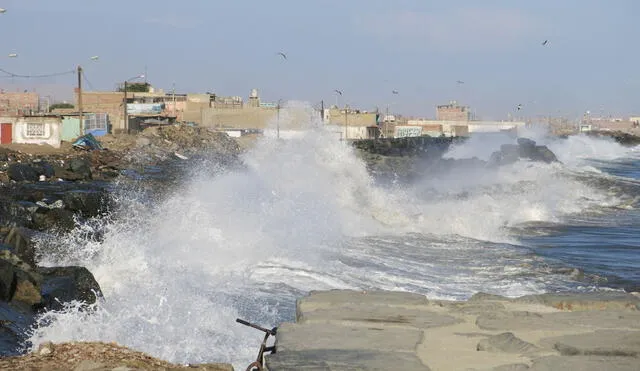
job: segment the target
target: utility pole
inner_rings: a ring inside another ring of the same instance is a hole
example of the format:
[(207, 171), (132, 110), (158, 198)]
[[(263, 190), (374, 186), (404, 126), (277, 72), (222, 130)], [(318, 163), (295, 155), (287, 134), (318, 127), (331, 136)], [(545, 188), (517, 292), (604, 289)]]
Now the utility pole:
[(324, 118), (325, 116), (324, 111), (325, 113), (324, 106), (324, 102), (322, 99), (321, 104), (321, 122), (324, 123)]
[(348, 138), (348, 105), (345, 104), (345, 142)]
[(172, 87), (173, 103), (173, 108), (174, 120), (178, 121), (177, 120), (177, 114), (176, 103), (175, 88), (175, 84), (174, 82)]
[(79, 124), (79, 132), (81, 136), (84, 135), (84, 119), (83, 115), (82, 86), (82, 67), (78, 65), (77, 69), (78, 89), (78, 98)]
[(389, 105), (386, 106), (386, 111), (384, 121), (385, 138), (387, 137), (388, 133), (388, 129), (389, 111)]
[(124, 129), (127, 134), (129, 132), (128, 127), (128, 118), (127, 99), (127, 82), (125, 79), (123, 88), (124, 92), (123, 109), (124, 125)]
[(277, 133), (277, 139), (281, 138), (280, 137), (280, 116), (281, 100), (278, 100), (277, 107), (277, 130), (276, 135)]

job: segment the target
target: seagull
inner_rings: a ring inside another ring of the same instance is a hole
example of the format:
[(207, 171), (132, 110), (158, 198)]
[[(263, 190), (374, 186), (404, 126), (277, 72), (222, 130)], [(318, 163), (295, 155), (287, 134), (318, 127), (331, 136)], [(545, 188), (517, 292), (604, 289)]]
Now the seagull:
[(546, 46), (548, 44), (548, 40), (544, 40), (542, 43), (542, 46)]
[(17, 53), (11, 53), (9, 54), (8, 55), (9, 58), (14, 58), (18, 56)]
[(517, 107), (517, 111), (521, 110), (522, 106), (522, 104), (518, 104)]
[(287, 61), (287, 57), (286, 54), (282, 52), (278, 52), (277, 55), (279, 55), (283, 57), (285, 61), (286, 59)]
[(2, 8), (0, 8), (0, 14), (5, 13), (6, 13), (6, 9)]
[(461, 80), (457, 80), (456, 83), (459, 84), (464, 84), (464, 81)]
[(393, 94), (397, 95), (398, 93), (398, 91), (396, 90), (392, 90), (392, 94)]
[(337, 93), (341, 96), (342, 96), (342, 92), (341, 91), (336, 89), (336, 90), (333, 91)]
[(95, 61), (99, 59), (99, 56), (94, 56), (90, 57), (91, 60)]

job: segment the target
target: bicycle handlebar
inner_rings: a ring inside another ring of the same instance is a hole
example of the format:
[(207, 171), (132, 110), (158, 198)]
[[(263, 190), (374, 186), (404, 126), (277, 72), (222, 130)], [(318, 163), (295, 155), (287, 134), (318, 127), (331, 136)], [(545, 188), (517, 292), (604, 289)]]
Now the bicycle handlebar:
[(269, 334), (275, 336), (276, 334), (276, 328), (270, 330), (244, 320), (237, 318), (236, 321), (237, 322), (247, 326), (251, 327)]

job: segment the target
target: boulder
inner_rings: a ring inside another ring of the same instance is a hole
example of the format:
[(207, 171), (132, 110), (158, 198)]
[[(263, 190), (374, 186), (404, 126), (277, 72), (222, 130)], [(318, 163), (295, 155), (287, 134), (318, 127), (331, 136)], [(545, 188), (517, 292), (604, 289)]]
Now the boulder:
[(3, 242), (10, 247), (13, 253), (20, 259), (31, 266), (35, 266), (35, 250), (32, 241), (35, 232), (26, 228), (14, 227), (9, 230), (9, 232)]
[(92, 217), (100, 215), (108, 205), (109, 197), (108, 193), (103, 190), (75, 190), (66, 192), (63, 197), (63, 200), (68, 210), (81, 213), (84, 217)]
[(536, 142), (527, 138), (517, 138), (517, 145), (513, 144), (504, 144), (500, 147), (500, 151), (496, 151), (490, 156), (489, 165), (492, 166), (499, 166), (513, 163), (521, 159), (525, 159), (547, 163), (558, 162), (558, 160), (554, 153), (545, 146), (536, 145)]
[(71, 231), (76, 225), (73, 212), (65, 209), (54, 208), (50, 209), (44, 208), (40, 208), (37, 212), (33, 214), (33, 224), (35, 229), (41, 231), (53, 229), (64, 231)]
[(69, 170), (74, 173), (80, 176), (84, 179), (92, 179), (91, 170), (91, 163), (88, 159), (76, 157), (69, 161)]
[(41, 278), (39, 274), (33, 271), (31, 267), (9, 251), (4, 250), (0, 252), (0, 281), (0, 300), (7, 302), (11, 302), (33, 306), (39, 304), (42, 299), (40, 292), (40, 287)]
[(43, 175), (47, 178), (52, 178), (55, 174), (55, 170), (53, 166), (47, 162), (43, 161), (37, 161), (39, 162), (35, 162), (31, 165), (34, 170), (39, 174), (37, 175)]
[(14, 163), (9, 166), (8, 171), (8, 175), (10, 179), (16, 181), (16, 182), (29, 181), (33, 182), (38, 181), (40, 174), (31, 166), (26, 164), (18, 163)]
[(67, 267), (39, 267), (35, 270), (42, 276), (42, 288), (43, 304), (46, 309), (60, 310), (63, 306), (61, 303), (69, 302), (74, 300), (89, 304), (94, 304), (98, 297), (102, 297), (102, 293), (99, 285), (90, 271), (86, 267), (72, 266)]

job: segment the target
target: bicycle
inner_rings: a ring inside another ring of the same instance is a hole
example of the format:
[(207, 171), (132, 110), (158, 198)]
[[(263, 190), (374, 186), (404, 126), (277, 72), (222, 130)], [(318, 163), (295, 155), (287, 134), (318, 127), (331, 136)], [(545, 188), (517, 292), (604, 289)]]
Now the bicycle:
[(266, 346), (269, 336), (275, 336), (277, 331), (277, 326), (271, 329), (267, 329), (254, 324), (244, 320), (237, 318), (235, 321), (242, 324), (259, 330), (265, 332), (265, 336), (261, 344), (256, 361), (252, 362), (246, 369), (246, 371), (262, 371), (264, 367), (264, 353), (268, 351), (271, 355), (276, 353), (276, 345)]

